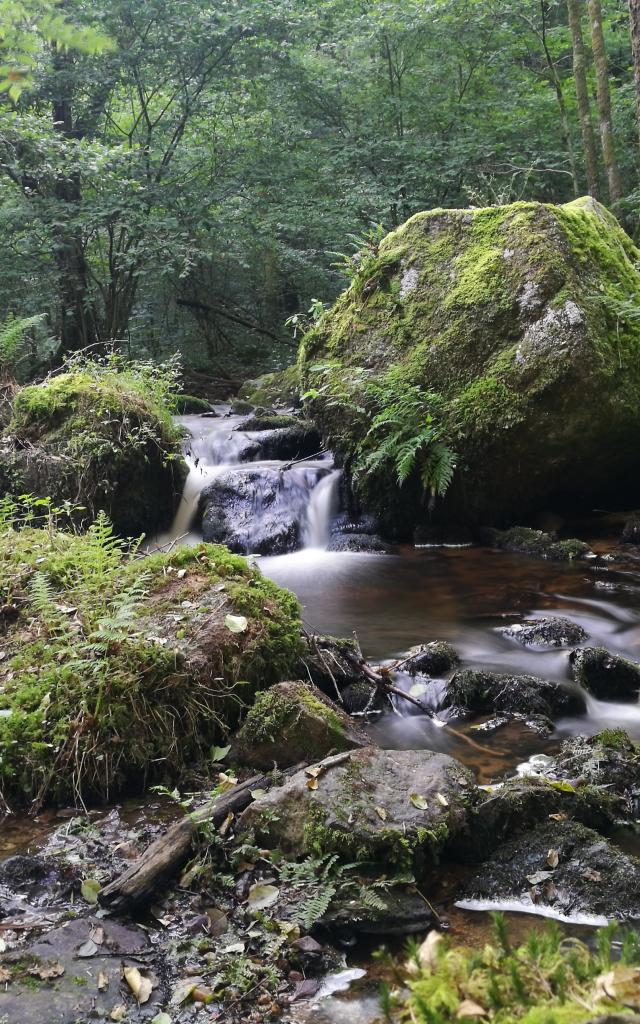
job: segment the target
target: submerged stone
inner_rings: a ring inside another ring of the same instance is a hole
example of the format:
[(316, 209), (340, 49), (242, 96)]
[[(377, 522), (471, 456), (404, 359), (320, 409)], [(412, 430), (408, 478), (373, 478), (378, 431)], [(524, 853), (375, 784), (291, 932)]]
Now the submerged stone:
[(640, 665), (620, 656), (612, 654), (603, 648), (585, 648), (571, 652), (570, 662), (574, 679), (596, 697), (603, 700), (620, 701), (631, 701), (637, 698), (640, 691)]
[(481, 541), (497, 549), (552, 561), (571, 561), (589, 557), (592, 553), (588, 544), (576, 539), (559, 540), (556, 535), (524, 527), (514, 527), (505, 531), (493, 529), (485, 529), (480, 532)]
[[(417, 214), (383, 240), (375, 253), (363, 254), (362, 268), (346, 291), (303, 340), (300, 358), (303, 387), (312, 390), (308, 405), (328, 444), (358, 471), (355, 480), (366, 505), (382, 515), (387, 530), (409, 540), (415, 528), (432, 520), (419, 477), (429, 451), (418, 452), (415, 473), (400, 486), (391, 460), (380, 462), (380, 472), (368, 460), (400, 428), (407, 443), (418, 436), (425, 415), (432, 415), (439, 441), (455, 454), (454, 478), (443, 502), (436, 503), (435, 519), (495, 524), (552, 508), (562, 511), (588, 500), (610, 501), (612, 494), (638, 493), (637, 438), (640, 425), (640, 324), (623, 311), (629, 295), (640, 292), (639, 252), (611, 214), (590, 197), (559, 206), (525, 201), (497, 208), (431, 211)], [(373, 419), (393, 409), (386, 432), (382, 423), (371, 433)]]
[(539, 619), (529, 619), (502, 629), (503, 635), (516, 641), (526, 647), (565, 647), (584, 642), (588, 639), (588, 634), (580, 625), (562, 617), (551, 617)]
[(270, 770), (275, 765), (286, 767), (310, 760), (320, 760), (329, 754), (367, 745), (367, 740), (347, 714), (312, 684), (296, 681), (277, 684), (258, 696), (232, 743), (231, 760), (243, 765)]

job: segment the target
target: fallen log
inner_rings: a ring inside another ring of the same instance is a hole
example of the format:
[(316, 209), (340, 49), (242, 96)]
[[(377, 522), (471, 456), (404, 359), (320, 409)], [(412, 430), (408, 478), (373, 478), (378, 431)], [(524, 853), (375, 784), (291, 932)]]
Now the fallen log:
[[(244, 810), (252, 800), (251, 792), (256, 789), (267, 789), (274, 784), (273, 777), (265, 775), (257, 775), (211, 799), (174, 824), (161, 836), (154, 840), (133, 864), (126, 871), (103, 888), (99, 895), (99, 904), (111, 910), (121, 912), (149, 902), (160, 885), (182, 868), (188, 859), (194, 837), (200, 825), (206, 823), (219, 827), (229, 815)], [(299, 770), (300, 764), (283, 775)]]

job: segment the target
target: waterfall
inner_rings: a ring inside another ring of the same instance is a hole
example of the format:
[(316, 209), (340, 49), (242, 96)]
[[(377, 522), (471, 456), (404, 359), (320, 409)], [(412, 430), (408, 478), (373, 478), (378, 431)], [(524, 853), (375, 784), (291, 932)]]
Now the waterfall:
[[(186, 543), (205, 539), (227, 544), (233, 550), (245, 554), (258, 553), (275, 554), (293, 550), (297, 547), (324, 549), (329, 544), (331, 521), (338, 510), (340, 471), (334, 469), (330, 457), (288, 461), (264, 457), (260, 431), (245, 431), (241, 428), (246, 417), (222, 415), (215, 418), (184, 416), (176, 419), (190, 434), (184, 445), (184, 457), (189, 470), (177, 512), (169, 534), (155, 540), (157, 544), (180, 541)], [(206, 509), (201, 533), (196, 521), (202, 502)], [(274, 431), (269, 432), (272, 445)]]
[(333, 470), (318, 483), (311, 492), (303, 532), (303, 538), (304, 546), (308, 548), (325, 549), (329, 543), (331, 522), (339, 510), (339, 483), (342, 475), (340, 470)]

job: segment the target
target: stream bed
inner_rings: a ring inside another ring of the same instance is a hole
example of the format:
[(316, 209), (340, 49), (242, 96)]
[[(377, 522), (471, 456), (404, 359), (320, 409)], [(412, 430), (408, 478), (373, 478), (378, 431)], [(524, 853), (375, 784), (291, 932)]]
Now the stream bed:
[[(182, 417), (180, 421), (191, 436), (185, 447), (191, 472), (172, 532), (150, 542), (150, 548), (201, 541), (202, 494), (216, 481), (251, 481), (251, 498), (236, 515), (235, 549), (250, 554), (266, 520), (285, 520), (298, 549), (284, 554), (255, 556), (263, 574), (295, 593), (302, 604), (304, 623), (309, 632), (357, 638), (367, 661), (381, 666), (405, 655), (413, 646), (437, 640), (447, 641), (455, 648), (462, 666), (512, 673), (526, 673), (570, 684), (569, 647), (524, 647), (501, 632), (506, 625), (559, 615), (583, 627), (589, 644), (640, 662), (640, 561), (631, 549), (619, 548), (615, 522), (602, 514), (583, 524), (568, 524), (565, 532), (590, 542), (595, 557), (572, 564), (543, 561), (480, 547), (398, 548), (391, 553), (362, 553), (328, 550), (340, 509), (340, 476), (326, 452), (306, 460), (262, 458), (258, 448), (252, 453), (258, 434), (242, 431), (243, 416), (225, 416), (224, 408), (216, 418)], [(538, 735), (522, 722), (512, 722), (493, 733), (476, 733), (477, 719), (457, 726), (464, 735), (482, 740), (473, 746), (399, 698), (387, 711), (367, 717), (366, 727), (374, 743), (388, 749), (428, 749), (449, 753), (474, 771), (478, 783), (486, 785), (514, 772), (534, 754), (553, 754), (568, 735), (590, 735), (606, 728), (621, 727), (640, 741), (640, 704), (602, 701), (587, 695), (585, 714), (557, 719), (552, 735)], [(290, 1020), (304, 1024), (370, 1023), (378, 1012), (376, 999), (366, 984), (347, 997), (337, 994), (291, 1011)], [(54, 811), (35, 820), (14, 818), (4, 823), (0, 835), (0, 859), (40, 848), (62, 820)], [(438, 895), (438, 905), (455, 940), (482, 946), (488, 934), (488, 915), (455, 907), (452, 894), (457, 880), (454, 873)], [(121, 809), (122, 820), (137, 821), (136, 816), (167, 819), (172, 813), (156, 799)], [(347, 966), (371, 968), (370, 953), (361, 949), (347, 953)], [(542, 921), (525, 913), (511, 916), (517, 931)], [(640, 842), (625, 835), (626, 849), (640, 854)], [(412, 685), (400, 672), (396, 683), (402, 690)], [(433, 699), (437, 702), (439, 680), (433, 680)]]

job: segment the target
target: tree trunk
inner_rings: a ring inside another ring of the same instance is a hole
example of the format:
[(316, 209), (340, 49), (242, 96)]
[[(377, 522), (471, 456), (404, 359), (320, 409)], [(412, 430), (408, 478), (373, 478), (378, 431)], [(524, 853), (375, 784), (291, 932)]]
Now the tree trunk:
[(606, 50), (602, 25), (602, 13), (600, 0), (588, 0), (588, 7), (591, 26), (591, 35), (596, 77), (598, 115), (603, 156), (607, 177), (610, 202), (615, 203), (620, 199), (622, 192), (618, 165), (616, 156), (612, 122), (610, 93)]
[(541, 39), (549, 72), (550, 79), (555, 91), (559, 110), (561, 130), (564, 147), (569, 159), (574, 196), (579, 196), (578, 176), (576, 160), (562, 84), (557, 72), (556, 65), (549, 49), (547, 35), (547, 4), (542, 0), (541, 4), (542, 26)]
[(636, 116), (638, 124), (638, 130), (640, 135), (640, 0), (629, 0), (629, 15), (633, 62), (635, 90), (636, 94)]
[(588, 194), (598, 199), (598, 178), (597, 155), (587, 86), (586, 63), (586, 54), (582, 30), (582, 21), (581, 0), (567, 0), (567, 5), (573, 45), (573, 66), (579, 116), (583, 145)]
[[(54, 230), (54, 254), (59, 276), (59, 297), (61, 309), (61, 340), (59, 356), (95, 344), (98, 339), (95, 314), (90, 301), (89, 276), (81, 230), (71, 223), (69, 227), (57, 226)], [(68, 54), (58, 51), (54, 55), (55, 83), (60, 95), (54, 97), (52, 105), (52, 116), (55, 131), (68, 139), (76, 138), (78, 134), (74, 129), (69, 91)], [(58, 176), (54, 188), (55, 198), (64, 206), (68, 206), (68, 211), (56, 218), (59, 224), (67, 219), (71, 222), (82, 198), (80, 174), (76, 172), (70, 174), (63, 173)]]

